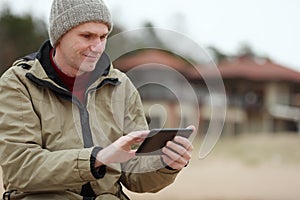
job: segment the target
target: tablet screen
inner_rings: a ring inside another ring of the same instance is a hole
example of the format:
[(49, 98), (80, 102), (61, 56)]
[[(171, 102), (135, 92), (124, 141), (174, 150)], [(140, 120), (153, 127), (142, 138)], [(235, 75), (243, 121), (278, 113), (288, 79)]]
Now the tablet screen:
[(137, 157), (138, 156), (153, 155), (162, 155), (162, 149), (166, 144), (167, 142), (171, 140), (176, 136), (181, 136), (187, 138), (192, 134), (193, 130), (194, 129), (178, 128), (174, 128), (172, 129), (152, 129), (145, 140), (143, 142), (140, 146), (136, 152)]

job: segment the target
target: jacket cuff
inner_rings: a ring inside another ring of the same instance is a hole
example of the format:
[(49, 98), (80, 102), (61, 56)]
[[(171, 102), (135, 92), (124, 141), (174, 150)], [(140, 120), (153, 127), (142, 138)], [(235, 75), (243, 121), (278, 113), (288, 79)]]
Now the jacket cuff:
[(95, 179), (91, 172), (90, 167), (90, 159), (93, 148), (86, 148), (81, 150), (80, 150), (78, 155), (77, 162), (78, 169), (79, 173), (80, 176), (83, 181), (90, 181), (95, 180)]
[(102, 166), (96, 168), (95, 166), (94, 168), (96, 160), (96, 155), (97, 157), (98, 152), (102, 150), (102, 148), (98, 146), (97, 146), (93, 148), (90, 159), (90, 170), (95, 179), (100, 179), (104, 177), (106, 172), (106, 165), (102, 165)]
[(163, 161), (162, 157), (160, 157), (162, 163), (164, 167), (163, 169), (166, 169), (164, 170), (161, 169), (161, 171), (168, 172), (177, 172), (181, 170), (174, 169), (168, 165)]

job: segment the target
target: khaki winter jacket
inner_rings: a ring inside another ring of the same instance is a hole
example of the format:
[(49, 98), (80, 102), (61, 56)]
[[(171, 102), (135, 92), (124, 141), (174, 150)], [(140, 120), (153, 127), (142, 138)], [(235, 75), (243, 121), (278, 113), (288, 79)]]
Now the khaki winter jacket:
[[(11, 199), (34, 199), (38, 200), (49, 199), (95, 199), (100, 200), (128, 199), (122, 191), (121, 184), (130, 190), (138, 192), (156, 192), (173, 182), (178, 172), (164, 168), (159, 157), (137, 157), (125, 163), (108, 166), (104, 169), (93, 172), (91, 164), (92, 153), (96, 146), (104, 148), (121, 136), (135, 130), (143, 130), (147, 129), (142, 105), (137, 91), (125, 74), (112, 67), (107, 55), (103, 54), (90, 81), (86, 96), (87, 105), (83, 104), (67, 90), (55, 74), (49, 60), (50, 43), (46, 42), (38, 53), (17, 61), (0, 79), (0, 161), (3, 172), (3, 181), (6, 191), (17, 190), (11, 194)], [(94, 198), (85, 197), (81, 196), (82, 186), (89, 184), (95, 194)]]

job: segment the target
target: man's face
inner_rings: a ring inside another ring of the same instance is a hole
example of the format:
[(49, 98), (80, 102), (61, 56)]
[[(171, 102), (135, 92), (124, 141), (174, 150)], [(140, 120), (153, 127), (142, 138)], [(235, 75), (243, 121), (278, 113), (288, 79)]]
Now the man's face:
[(108, 33), (108, 28), (105, 24), (96, 22), (88, 22), (80, 25), (72, 29), (63, 36), (60, 40), (56, 48), (55, 60), (63, 72), (70, 76), (78, 76), (86, 72), (90, 72), (94, 70), (97, 62), (101, 56), (105, 49)]

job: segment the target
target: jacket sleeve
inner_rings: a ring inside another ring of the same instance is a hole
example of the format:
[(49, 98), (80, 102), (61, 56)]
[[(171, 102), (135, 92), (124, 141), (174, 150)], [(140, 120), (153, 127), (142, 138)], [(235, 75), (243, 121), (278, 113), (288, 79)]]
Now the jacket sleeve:
[(9, 190), (13, 189), (25, 192), (28, 191), (32, 192), (34, 191), (71, 189), (74, 187), (95, 179), (90, 170), (90, 159), (93, 148), (63, 150), (51, 152), (43, 148), (40, 121), (31, 103), (31, 97), (27, 90), (26, 86), (22, 82), (22, 78), (16, 76), (12, 73), (8, 73), (0, 78), (0, 97), (1, 101), (0, 106), (0, 163), (3, 170), (3, 177), (4, 187)]
[[(162, 162), (160, 156), (145, 156), (143, 157), (136, 157), (127, 162), (122, 164), (122, 175), (120, 180), (125, 187), (130, 190), (136, 192), (156, 192), (173, 183), (179, 171), (167, 169)], [(125, 129), (128, 133), (135, 130), (143, 130), (148, 129), (148, 126), (145, 117), (144, 111), (139, 94), (135, 91), (131, 96), (127, 107), (125, 121)]]
[(153, 193), (159, 191), (174, 182), (175, 179), (179, 172), (179, 170), (171, 170), (166, 168), (161, 161), (160, 156), (152, 156), (154, 157), (147, 156), (142, 157), (137, 157), (126, 163), (123, 163), (122, 168), (122, 172), (121, 181), (124, 186), (128, 189), (134, 192), (140, 192), (138, 193), (149, 192)]

